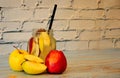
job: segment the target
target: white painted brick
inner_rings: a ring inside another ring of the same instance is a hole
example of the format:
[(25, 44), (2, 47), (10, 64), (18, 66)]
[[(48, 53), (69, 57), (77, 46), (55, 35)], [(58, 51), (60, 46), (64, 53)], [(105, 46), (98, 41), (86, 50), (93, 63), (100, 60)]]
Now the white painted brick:
[(113, 48), (113, 44), (112, 40), (103, 40), (98, 42), (100, 43), (98, 44), (100, 47), (100, 49), (108, 49)]
[(106, 38), (120, 38), (120, 29), (117, 29), (113, 30), (106, 30), (105, 37)]
[(3, 55), (11, 53), (15, 48), (12, 46), (16, 46), (18, 49), (22, 49), (27, 51), (27, 42), (19, 42), (15, 43), (11, 43), (5, 44), (0, 44), (0, 55)]
[(18, 48), (28, 51), (27, 50), (28, 41), (26, 42), (22, 42), (18, 43)]
[(0, 22), (0, 28), (5, 30), (4, 31), (4, 32), (9, 31), (17, 31), (18, 27), (19, 29), (20, 23), (21, 22)]
[(90, 41), (89, 45), (89, 49), (108, 49), (113, 48), (113, 45), (112, 40), (100, 40), (96, 41)]
[(4, 19), (2, 20), (9, 21), (22, 21), (30, 19), (32, 16), (32, 10), (25, 9), (15, 8), (7, 9), (9, 8), (4, 8), (3, 11), (3, 15)]
[(74, 19), (103, 19), (104, 17), (104, 10), (80, 10), (79, 13), (75, 13), (72, 17)]
[(65, 7), (70, 7), (71, 5), (71, 0), (42, 0), (40, 4), (38, 5), (41, 7), (53, 7), (55, 3), (56, 4), (57, 4), (59, 8), (62, 7), (62, 8)]
[(75, 13), (75, 11), (71, 9), (57, 9), (55, 17), (55, 19), (72, 19), (72, 18)]
[(87, 11), (81, 11), (80, 14), (80, 18), (81, 18), (85, 19), (83, 18), (87, 19), (91, 19), (104, 18), (103, 14), (104, 16), (104, 11), (102, 10), (87, 10), (89, 11), (85, 10)]
[(69, 29), (77, 29), (84, 30), (82, 29), (90, 30), (94, 30), (95, 28), (95, 21), (91, 20), (72, 20), (70, 21), (70, 25)]
[(57, 4), (60, 9), (62, 6), (62, 8), (65, 7), (70, 7), (71, 5), (71, 0), (63, 0), (65, 1), (61, 0), (43, 0), (39, 2), (38, 1), (40, 0), (25, 0), (24, 4), (28, 7), (31, 8), (36, 7), (36, 4), (38, 4), (37, 8), (38, 7), (53, 7), (55, 3), (56, 4)]
[(90, 41), (89, 44), (89, 49), (99, 49), (100, 48), (99, 45), (99, 41)]
[(52, 26), (53, 30), (67, 30), (69, 22), (65, 20), (55, 20), (54, 22), (53, 20), (53, 25)]
[(77, 8), (86, 9), (94, 9), (98, 7), (97, 4), (97, 0), (74, 0), (73, 3), (73, 8)]
[(108, 20), (106, 21), (105, 21), (107, 26), (105, 27), (108, 29), (115, 29), (120, 28), (120, 21), (118, 20)]
[[(47, 23), (49, 22), (47, 21), (40, 22), (38, 21), (26, 21), (23, 25), (23, 30), (26, 31), (32, 31), (34, 29), (43, 28), (48, 29)], [(68, 26), (68, 24), (67, 26), (68, 22), (64, 20), (56, 20), (53, 22), (52, 29), (55, 30), (66, 30)]]
[(50, 10), (48, 9), (37, 9), (36, 8), (35, 13), (34, 19), (38, 19), (36, 20), (43, 19), (48, 19), (48, 18), (50, 14)]
[(107, 18), (112, 19), (120, 19), (120, 9), (112, 9), (108, 11), (107, 14)]
[(71, 40), (75, 39), (76, 35), (76, 31), (56, 31), (55, 30), (54, 35), (57, 41), (58, 40)]
[(29, 8), (33, 8), (36, 7), (37, 1), (39, 0), (24, 0), (24, 2), (25, 6)]
[(120, 41), (117, 41), (116, 44), (116, 48), (120, 48)]
[(84, 31), (80, 33), (80, 38), (79, 36), (80, 40), (99, 40), (101, 37), (101, 31)]
[(29, 39), (32, 35), (32, 33), (30, 32), (15, 32), (13, 33), (4, 33), (3, 36), (4, 41), (13, 42), (26, 41), (30, 40)]
[(32, 31), (33, 29), (46, 28), (47, 24), (47, 21), (45, 21), (41, 23), (42, 22), (38, 22), (32, 21), (34, 22), (29, 21), (27, 23), (26, 21), (23, 25), (23, 30), (26, 31)]
[(68, 41), (67, 43), (66, 41), (65, 49), (68, 50), (81, 50), (88, 49), (88, 41)]
[(20, 7), (22, 2), (21, 0), (0, 0), (0, 7)]
[(102, 30), (106, 29), (107, 25), (105, 20), (96, 20), (95, 23), (95, 29), (99, 29), (98, 30), (102, 29)]
[(101, 8), (119, 8), (120, 6), (119, 2), (120, 4), (120, 0), (101, 0), (100, 7)]
[(59, 50), (65, 50), (65, 42), (56, 42), (56, 49)]
[(120, 24), (119, 20), (96, 20), (95, 25), (96, 29), (103, 29), (101, 30), (110, 29), (115, 29), (120, 28)]
[(3, 55), (11, 53), (14, 49), (13, 46), (15, 44), (0, 44), (0, 55)]
[[(47, 26), (48, 21), (42, 21), (44, 22), (36, 21), (27, 21), (25, 22), (24, 22), (23, 26), (23, 30), (26, 31), (32, 31), (34, 29), (43, 28), (48, 29), (48, 24)], [(68, 25), (68, 21), (64, 20), (54, 20), (53, 22), (52, 29), (55, 30), (67, 30)]]

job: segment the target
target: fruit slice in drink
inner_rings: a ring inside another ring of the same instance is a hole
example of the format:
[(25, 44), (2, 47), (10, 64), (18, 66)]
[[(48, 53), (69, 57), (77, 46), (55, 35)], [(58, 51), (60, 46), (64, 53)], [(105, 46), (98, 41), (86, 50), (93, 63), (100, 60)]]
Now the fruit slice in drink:
[(31, 38), (30, 39), (28, 43), (28, 50), (29, 54), (32, 54), (36, 56), (40, 57), (45, 60), (45, 59), (47, 55), (51, 50), (55, 50), (56, 48), (56, 42), (55, 38), (54, 38), (52, 33), (54, 32), (51, 30), (50, 29), (49, 33), (44, 29), (40, 29), (36, 30), (33, 34), (33, 37)]

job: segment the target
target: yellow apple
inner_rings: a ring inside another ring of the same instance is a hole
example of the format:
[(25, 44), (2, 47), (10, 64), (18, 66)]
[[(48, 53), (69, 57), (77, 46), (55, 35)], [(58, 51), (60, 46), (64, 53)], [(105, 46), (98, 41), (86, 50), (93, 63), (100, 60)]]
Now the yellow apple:
[(29, 53), (24, 50), (16, 49), (14, 51), (10, 53), (9, 58), (9, 65), (12, 70), (17, 71), (22, 71), (23, 70), (21, 64), (25, 61), (24, 56), (25, 55)]
[(24, 58), (26, 61), (32, 61), (38, 63), (44, 63), (43, 59), (40, 58), (34, 55), (32, 55), (28, 54), (30, 55), (25, 55)]
[(31, 61), (25, 61), (22, 65), (24, 71), (28, 74), (38, 74), (42, 73), (46, 70), (47, 66), (46, 68), (45, 64), (38, 63)]

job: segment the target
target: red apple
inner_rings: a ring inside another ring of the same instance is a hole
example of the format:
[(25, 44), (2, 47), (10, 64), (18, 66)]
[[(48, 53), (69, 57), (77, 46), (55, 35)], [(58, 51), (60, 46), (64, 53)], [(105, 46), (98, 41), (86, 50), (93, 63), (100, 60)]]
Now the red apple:
[(67, 66), (67, 61), (65, 56), (62, 51), (55, 50), (51, 50), (47, 56), (45, 60), (45, 64), (47, 67), (47, 71), (50, 73), (54, 73), (59, 74), (64, 72)]

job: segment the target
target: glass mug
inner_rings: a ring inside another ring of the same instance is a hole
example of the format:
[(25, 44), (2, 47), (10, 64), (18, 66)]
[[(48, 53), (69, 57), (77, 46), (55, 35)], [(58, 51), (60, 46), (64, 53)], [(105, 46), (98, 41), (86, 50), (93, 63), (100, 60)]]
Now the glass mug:
[(51, 50), (55, 50), (56, 48), (56, 40), (53, 35), (53, 30), (50, 30), (49, 32), (44, 29), (33, 29), (33, 33), (31, 38), (29, 39), (28, 44), (27, 51), (28, 49), (29, 54), (31, 54), (39, 57), (43, 59), (44, 61), (47, 55)]

